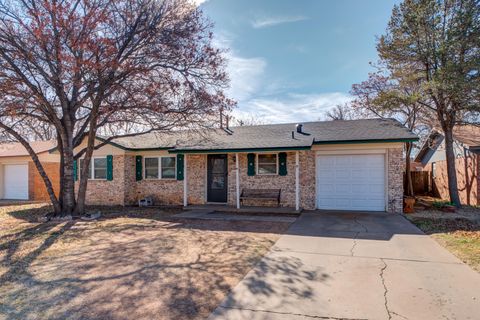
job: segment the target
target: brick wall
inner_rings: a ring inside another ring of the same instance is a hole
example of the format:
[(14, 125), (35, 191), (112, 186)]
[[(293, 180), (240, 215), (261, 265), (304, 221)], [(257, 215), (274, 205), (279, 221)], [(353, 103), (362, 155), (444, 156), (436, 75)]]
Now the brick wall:
[[(36, 201), (51, 201), (49, 196), (43, 180), (38, 171), (34, 163), (31, 160), (28, 164), (29, 188), (29, 199)], [(44, 169), (52, 184), (55, 194), (58, 196), (60, 181), (60, 167), (59, 163), (51, 162), (43, 162), (42, 164)]]
[[(480, 205), (480, 179), (479, 174), (480, 170), (479, 155), (472, 154), (466, 157), (458, 158), (455, 163), (457, 174), (457, 182), (461, 203), (469, 205)], [(448, 181), (447, 166), (446, 161), (437, 161), (435, 164), (435, 176), (433, 179), (433, 190), (435, 195), (445, 200), (449, 200)], [(432, 169), (431, 163), (425, 167), (425, 170), (431, 171)]]
[(388, 196), (388, 206), (387, 211), (391, 213), (399, 213), (403, 212), (403, 171), (404, 167), (403, 150), (402, 148), (395, 148), (391, 149), (388, 149), (388, 184), (387, 188)]
[[(183, 194), (184, 182), (178, 180), (156, 179), (136, 181), (135, 172), (135, 156), (128, 154), (125, 158), (125, 205), (132, 205), (138, 203), (138, 200), (151, 195), (156, 204), (164, 204), (183, 205)], [(205, 198), (206, 164), (206, 155), (186, 155), (188, 183), (188, 204), (205, 204)]]
[(206, 176), (207, 155), (186, 155), (187, 163), (187, 175), (188, 197), (188, 204), (204, 204), (206, 201), (206, 185), (207, 181)]
[(313, 151), (301, 151), (299, 155), (300, 159), (300, 204), (302, 208), (309, 210), (314, 210), (316, 207), (316, 153)]
[[(124, 166), (126, 158), (122, 155), (115, 155), (113, 158), (113, 181), (101, 180), (89, 180), (87, 186), (86, 199), (86, 203), (90, 205), (125, 205), (125, 191), (126, 187), (125, 178), (125, 166)], [(79, 181), (75, 183), (76, 192), (78, 191)]]

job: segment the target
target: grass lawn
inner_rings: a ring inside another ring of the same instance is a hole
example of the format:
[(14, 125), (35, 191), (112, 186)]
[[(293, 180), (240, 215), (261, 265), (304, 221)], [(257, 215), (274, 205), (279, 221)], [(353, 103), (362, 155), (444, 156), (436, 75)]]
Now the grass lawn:
[[(459, 258), (480, 273), (480, 220), (476, 220), (476, 215), (480, 215), (480, 209), (469, 208), (456, 214), (452, 214), (436, 211), (430, 212), (428, 211), (406, 216), (423, 231), (433, 237), (438, 242), (449, 250)], [(473, 216), (475, 219), (471, 219)]]
[(103, 219), (92, 222), (81, 221), (36, 223), (37, 218), (51, 209), (41, 204), (0, 207), (0, 319), (204, 319), (224, 298), (229, 291), (268, 250), (289, 225), (286, 223), (268, 222), (181, 220), (172, 218), (173, 210), (129, 208), (102, 208)]

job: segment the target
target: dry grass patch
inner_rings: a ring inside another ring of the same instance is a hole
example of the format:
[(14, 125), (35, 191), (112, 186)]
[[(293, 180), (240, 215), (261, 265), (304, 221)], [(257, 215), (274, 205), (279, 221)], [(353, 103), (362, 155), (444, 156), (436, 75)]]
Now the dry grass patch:
[(226, 221), (177, 220), (171, 217), (175, 210), (121, 208), (101, 209), (106, 218), (92, 222), (77, 221), (58, 223), (36, 223), (37, 216), (47, 213), (51, 208), (39, 204), (35, 205), (4, 207), (0, 208), (0, 319), (203, 319), (213, 310), (229, 291), (268, 250), (289, 225), (285, 223)]
[[(456, 214), (452, 214), (435, 211), (425, 211), (412, 215), (406, 216), (423, 231), (433, 237), (438, 242), (449, 250), (459, 258), (480, 273), (480, 220), (477, 220), (477, 216), (480, 212), (480, 209), (468, 208)], [(468, 216), (460, 216), (460, 214), (466, 215)]]

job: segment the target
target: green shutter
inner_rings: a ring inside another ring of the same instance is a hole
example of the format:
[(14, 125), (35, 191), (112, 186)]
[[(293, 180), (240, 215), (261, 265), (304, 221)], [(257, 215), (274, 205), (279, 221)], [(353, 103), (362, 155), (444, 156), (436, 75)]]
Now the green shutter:
[(177, 180), (184, 180), (184, 155), (182, 154), (177, 154), (177, 165), (176, 163), (177, 169)]
[(287, 154), (284, 152), (282, 152), (278, 154), (279, 160), (279, 175), (282, 176), (286, 176), (287, 174)]
[(136, 181), (138, 181), (142, 180), (143, 176), (142, 171), (142, 164), (143, 164), (142, 160), (142, 156), (138, 155), (135, 157), (136, 169), (135, 168), (136, 176)]
[(107, 181), (112, 181), (113, 179), (113, 156), (111, 155), (107, 155), (106, 160), (107, 158)]
[(74, 181), (77, 181), (78, 179), (78, 175), (77, 164), (78, 160), (74, 160), (73, 165), (73, 169)]
[(254, 176), (255, 174), (255, 154), (253, 153), (249, 153), (248, 155), (247, 153), (248, 166), (248, 170), (247, 172), (248, 176)]

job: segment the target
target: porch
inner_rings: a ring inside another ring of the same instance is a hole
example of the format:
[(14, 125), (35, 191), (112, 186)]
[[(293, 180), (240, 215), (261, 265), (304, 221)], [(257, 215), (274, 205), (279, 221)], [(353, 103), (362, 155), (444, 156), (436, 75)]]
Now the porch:
[[(310, 208), (311, 206), (305, 206), (301, 199), (302, 185), (300, 181), (300, 169), (304, 160), (311, 157), (310, 150), (300, 150), (293, 148), (280, 148), (282, 149), (258, 150), (241, 150), (216, 152), (212, 150), (197, 152), (175, 151), (183, 154), (181, 167), (183, 171), (183, 205), (185, 209), (196, 209), (243, 213), (260, 213), (298, 214), (302, 208)], [(246, 190), (255, 193), (271, 191), (272, 195), (243, 195)], [(278, 191), (278, 204), (272, 194)], [(248, 206), (244, 206), (242, 200), (246, 202)]]

